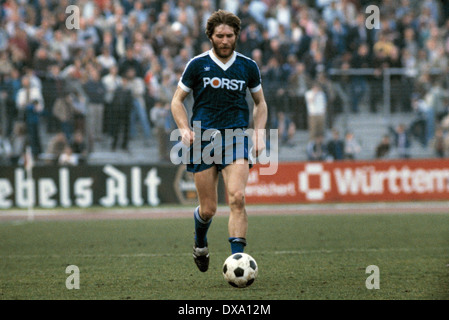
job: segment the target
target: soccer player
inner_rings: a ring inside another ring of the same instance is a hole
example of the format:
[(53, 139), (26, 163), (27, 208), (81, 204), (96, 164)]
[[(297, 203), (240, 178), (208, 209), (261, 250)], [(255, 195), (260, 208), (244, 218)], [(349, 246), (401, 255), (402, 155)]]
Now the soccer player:
[[(181, 134), (183, 143), (190, 147), (190, 160), (187, 164), (187, 171), (192, 172), (200, 204), (194, 211), (195, 231), (193, 256), (199, 271), (206, 272), (209, 265), (209, 252), (207, 240), (207, 233), (217, 209), (217, 189), (219, 172), (223, 175), (230, 211), (228, 226), (229, 240), (232, 253), (243, 252), (245, 246), (248, 223), (245, 207), (245, 190), (249, 174), (251, 154), (256, 157), (265, 149), (265, 127), (267, 119), (267, 105), (262, 91), (260, 70), (254, 61), (235, 51), (236, 44), (241, 28), (240, 18), (230, 12), (218, 10), (209, 17), (205, 31), (212, 45), (212, 49), (193, 58), (186, 66), (172, 100), (171, 109), (175, 121)], [(245, 130), (249, 127), (249, 108), (245, 98), (248, 89), (254, 102), (253, 115), (253, 128), (251, 138)], [(191, 91), (195, 100), (192, 109), (192, 116), (189, 123), (184, 101)], [(195, 145), (199, 145), (203, 155), (205, 150), (213, 150), (210, 154), (215, 160), (211, 163), (195, 155)], [(213, 129), (209, 140), (196, 136), (195, 132), (202, 134)], [(231, 130), (235, 137), (227, 140), (226, 135)], [(216, 162), (217, 154), (222, 154)], [(248, 151), (252, 142), (252, 150)], [(200, 128), (193, 128), (199, 124)]]

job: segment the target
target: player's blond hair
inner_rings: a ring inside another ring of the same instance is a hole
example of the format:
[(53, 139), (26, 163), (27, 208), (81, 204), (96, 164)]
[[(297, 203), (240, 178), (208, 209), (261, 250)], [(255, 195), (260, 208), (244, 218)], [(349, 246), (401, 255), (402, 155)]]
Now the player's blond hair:
[(223, 24), (227, 25), (233, 28), (235, 36), (238, 37), (240, 33), (241, 29), (241, 20), (234, 14), (230, 12), (223, 10), (218, 10), (211, 15), (207, 21), (205, 33), (210, 40), (212, 36), (216, 27)]

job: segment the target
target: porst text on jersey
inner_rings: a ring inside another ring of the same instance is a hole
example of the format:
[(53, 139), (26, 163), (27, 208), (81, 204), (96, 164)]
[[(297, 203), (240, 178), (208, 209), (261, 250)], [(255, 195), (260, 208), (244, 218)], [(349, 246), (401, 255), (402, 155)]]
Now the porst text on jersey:
[(209, 84), (212, 88), (218, 89), (218, 88), (230, 90), (235, 91), (242, 91), (244, 87), (245, 83), (245, 81), (244, 80), (232, 79), (213, 77), (213, 78), (208, 77), (204, 77), (203, 80), (203, 84), (205, 89)]

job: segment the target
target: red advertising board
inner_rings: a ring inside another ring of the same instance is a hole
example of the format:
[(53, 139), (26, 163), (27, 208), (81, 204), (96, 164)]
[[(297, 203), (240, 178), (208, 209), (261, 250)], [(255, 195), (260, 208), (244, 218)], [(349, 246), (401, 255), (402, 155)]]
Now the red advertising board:
[(420, 160), (363, 161), (317, 162), (293, 163), (278, 163), (277, 171), (269, 170), (270, 174), (264, 174), (264, 166), (258, 165), (251, 169), (246, 191), (246, 200), (247, 204), (266, 203), (299, 203), (314, 202), (318, 203), (333, 202), (411, 201), (416, 200), (449, 200), (449, 160), (429, 160)]

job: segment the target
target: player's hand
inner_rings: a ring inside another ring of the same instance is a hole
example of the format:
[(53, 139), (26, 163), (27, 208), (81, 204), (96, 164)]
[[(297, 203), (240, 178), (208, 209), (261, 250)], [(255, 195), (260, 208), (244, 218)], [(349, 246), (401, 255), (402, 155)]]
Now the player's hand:
[(261, 129), (256, 129), (258, 130), (254, 130), (252, 139), (253, 141), (252, 155), (256, 158), (264, 151), (266, 147), (265, 142), (265, 130)]
[(195, 135), (194, 131), (187, 129), (181, 129), (182, 141), (186, 146), (188, 146), (192, 145), (195, 137)]

